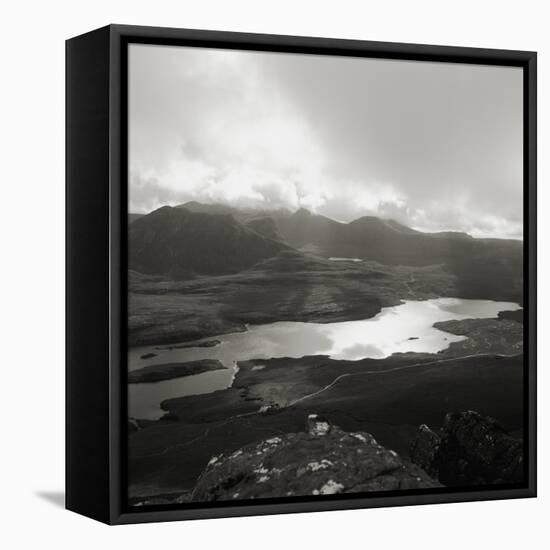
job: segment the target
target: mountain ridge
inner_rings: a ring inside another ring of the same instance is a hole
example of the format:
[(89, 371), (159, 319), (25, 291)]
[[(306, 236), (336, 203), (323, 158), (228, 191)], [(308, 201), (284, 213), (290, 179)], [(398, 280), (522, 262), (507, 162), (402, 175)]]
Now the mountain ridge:
[[(391, 229), (405, 233), (437, 237), (459, 237), (471, 239), (478, 241), (495, 241), (523, 243), (522, 239), (495, 237), (475, 237), (467, 232), (456, 230), (424, 231), (410, 227), (392, 218), (384, 218), (372, 215), (364, 215), (347, 222), (340, 221), (321, 214), (317, 214), (301, 206), (293, 212), (287, 208), (269, 208), (235, 207), (221, 203), (203, 203), (193, 200), (173, 206), (171, 208), (184, 209), (198, 213), (217, 215), (231, 214), (242, 224), (254, 219), (271, 218), (275, 219), (282, 218), (295, 218), (322, 219), (343, 226), (358, 225), (372, 223), (379, 223)], [(129, 216), (134, 220), (147, 215), (142, 213), (130, 213)]]
[(323, 258), (346, 258), (370, 261), (389, 266), (408, 266), (418, 268), (440, 265), (456, 279), (457, 295), (466, 298), (521, 300), (523, 284), (523, 242), (501, 239), (478, 239), (459, 232), (424, 233), (405, 226), (393, 220), (385, 220), (372, 216), (364, 216), (350, 223), (343, 223), (301, 208), (294, 213), (261, 210), (225, 211), (214, 206), (215, 214), (201, 211), (204, 206), (197, 202), (176, 207), (162, 207), (147, 215), (141, 217), (129, 225), (130, 269), (150, 275), (165, 275), (178, 279), (202, 275), (216, 275), (236, 273), (277, 256), (284, 251), (294, 251), (298, 254)]
[(212, 203), (208, 204), (195, 201), (190, 201), (177, 205), (173, 208), (184, 209), (192, 212), (209, 214), (214, 215), (218, 215), (229, 214), (234, 216), (236, 220), (242, 223), (246, 223), (255, 219), (270, 217), (283, 217), (291, 215), (291, 211), (285, 208), (272, 209), (264, 208), (253, 208), (249, 207), (241, 208), (234, 207), (220, 203)]
[(134, 221), (129, 228), (129, 268), (147, 274), (169, 274), (176, 278), (192, 276), (196, 274), (214, 275), (236, 273), (289, 248), (288, 246), (258, 233), (240, 223), (230, 214), (211, 215), (168, 206), (164, 206)]

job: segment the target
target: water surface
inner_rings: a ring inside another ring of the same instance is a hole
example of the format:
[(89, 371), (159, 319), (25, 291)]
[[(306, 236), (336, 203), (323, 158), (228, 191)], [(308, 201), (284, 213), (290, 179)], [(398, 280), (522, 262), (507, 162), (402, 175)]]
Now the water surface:
[(331, 261), (342, 261), (357, 262), (361, 262), (364, 261), (360, 258), (356, 258), (340, 257), (329, 257), (328, 259)]
[[(385, 308), (375, 317), (363, 320), (329, 323), (280, 322), (249, 326), (247, 332), (235, 333), (216, 337), (222, 343), (214, 347), (193, 347), (181, 349), (161, 350), (154, 346), (133, 348), (129, 350), (129, 371), (155, 364), (190, 361), (200, 359), (217, 359), (227, 366), (227, 370), (213, 371), (151, 384), (129, 384), (129, 415), (138, 418), (158, 418), (165, 413), (159, 408), (162, 400), (180, 396), (203, 394), (229, 387), (232, 383), (238, 361), (279, 357), (301, 357), (307, 355), (327, 355), (334, 359), (358, 360), (365, 358), (385, 358), (396, 352), (415, 352), (436, 353), (447, 348), (451, 343), (465, 340), (464, 336), (454, 335), (434, 328), (432, 324), (442, 321), (472, 318), (495, 318), (500, 311), (521, 309), (519, 304), (486, 300), (467, 300), (448, 298), (440, 298), (424, 301), (406, 301), (401, 305)], [(150, 353), (156, 353), (155, 357), (141, 360), (141, 356)]]

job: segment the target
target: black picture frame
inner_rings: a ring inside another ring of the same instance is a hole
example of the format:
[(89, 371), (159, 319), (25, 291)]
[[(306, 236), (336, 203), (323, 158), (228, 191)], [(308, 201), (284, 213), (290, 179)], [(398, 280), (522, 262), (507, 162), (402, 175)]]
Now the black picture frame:
[[(536, 266), (537, 56), (534, 52), (362, 41), (118, 25), (110, 25), (66, 41), (66, 508), (109, 524), (117, 524), (362, 508), (532, 497), (536, 496)], [(523, 68), (524, 113), (524, 248), (525, 364), (524, 378), (526, 483), (521, 486), (476, 488), (472, 490), (431, 490), (403, 492), (399, 494), (341, 495), (245, 502), (146, 507), (139, 511), (126, 505), (126, 373), (127, 259), (126, 255), (127, 203), (127, 46), (131, 43), (143, 43), (282, 52), (512, 66)]]

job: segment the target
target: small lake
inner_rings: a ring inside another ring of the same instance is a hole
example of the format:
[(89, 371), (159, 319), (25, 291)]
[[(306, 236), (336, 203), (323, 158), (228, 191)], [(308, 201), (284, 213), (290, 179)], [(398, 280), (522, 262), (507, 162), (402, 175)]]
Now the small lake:
[(329, 261), (340, 261), (353, 262), (357, 263), (358, 262), (362, 262), (363, 260), (359, 258), (336, 257), (328, 257)]
[[(160, 407), (161, 401), (179, 396), (203, 394), (230, 387), (237, 369), (236, 365), (238, 361), (279, 357), (292, 357), (297, 358), (308, 355), (327, 355), (334, 359), (358, 360), (365, 358), (385, 358), (396, 352), (415, 352), (436, 353), (466, 338), (435, 329), (432, 324), (442, 321), (472, 318), (496, 318), (499, 312), (521, 309), (519, 304), (486, 300), (466, 300), (450, 298), (440, 298), (424, 301), (406, 301), (398, 306), (383, 308), (379, 314), (370, 319), (322, 324), (317, 323), (285, 322), (249, 326), (247, 332), (235, 333), (199, 340), (195, 343), (216, 339), (222, 342), (215, 347), (190, 347), (179, 349), (158, 349), (163, 346), (151, 346), (131, 348), (128, 355), (130, 371), (150, 365), (206, 359), (217, 359), (228, 368), (155, 383), (129, 385), (129, 415), (136, 418), (159, 419), (164, 413)], [(152, 353), (157, 355), (146, 359), (140, 357)]]

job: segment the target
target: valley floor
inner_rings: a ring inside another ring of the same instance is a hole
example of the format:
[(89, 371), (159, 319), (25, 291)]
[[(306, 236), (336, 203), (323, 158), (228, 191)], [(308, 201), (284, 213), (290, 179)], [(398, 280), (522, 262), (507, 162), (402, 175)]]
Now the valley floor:
[(498, 419), (506, 429), (520, 434), (523, 424), (523, 339), (522, 323), (505, 315), (498, 319), (478, 319), (443, 323), (437, 328), (469, 337), (438, 354), (397, 354), (382, 360), (339, 361), (320, 356), (247, 361), (239, 363), (239, 371), (231, 388), (206, 395), (183, 397), (166, 401), (161, 405), (167, 413), (160, 421), (137, 421), (140, 428), (129, 435), (129, 498), (134, 501), (164, 494), (186, 495), (212, 456), (230, 453), (245, 445), (270, 437), (303, 430), (308, 414), (320, 414), (344, 430), (370, 432), (384, 446), (407, 457), (412, 439), (419, 425), (425, 423), (436, 428), (442, 425), (446, 412), (472, 409)]
[(398, 305), (403, 300), (421, 300), (443, 296), (459, 296), (455, 276), (439, 265), (424, 267), (384, 266), (375, 262), (336, 262), (317, 257), (288, 252), (260, 263), (248, 270), (232, 275), (193, 278), (179, 281), (131, 272), (129, 283), (129, 346), (169, 344), (245, 330), (246, 324), (263, 324), (277, 321), (330, 322), (364, 319), (375, 316), (383, 307)]

